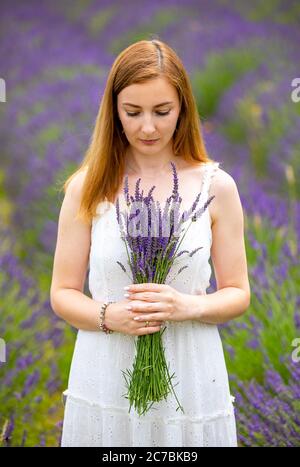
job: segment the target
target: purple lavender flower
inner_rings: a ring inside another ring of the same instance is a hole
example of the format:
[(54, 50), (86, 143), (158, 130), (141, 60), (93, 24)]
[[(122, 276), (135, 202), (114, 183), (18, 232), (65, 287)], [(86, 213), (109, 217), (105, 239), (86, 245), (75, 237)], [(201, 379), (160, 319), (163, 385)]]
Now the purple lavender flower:
[[(121, 233), (121, 237), (125, 244), (128, 258), (128, 263), (131, 270), (133, 283), (143, 283), (147, 282), (160, 283), (165, 283), (168, 274), (175, 259), (185, 252), (191, 257), (203, 247), (196, 248), (191, 252), (185, 250), (178, 253), (178, 250), (191, 223), (201, 216), (214, 197), (210, 198), (199, 211), (195, 212), (201, 193), (197, 196), (190, 209), (181, 215), (180, 210), (182, 199), (179, 195), (178, 178), (175, 164), (171, 162), (173, 174), (173, 186), (172, 195), (167, 199), (163, 209), (159, 202), (154, 202), (152, 194), (155, 186), (153, 186), (146, 197), (140, 190), (140, 177), (136, 183), (134, 196), (130, 195), (128, 188), (128, 177), (126, 177), (123, 191), (126, 202), (126, 210), (121, 212), (118, 198), (116, 202), (117, 207), (116, 214)], [(136, 359), (132, 371), (127, 370), (127, 375), (130, 380), (129, 384), (125, 372), (123, 372), (128, 390), (126, 398), (130, 400), (130, 408), (133, 403), (141, 416), (152, 406), (153, 402), (165, 398), (172, 389), (178, 403), (176, 410), (180, 409), (184, 412), (178, 400), (171, 381), (175, 374), (170, 376), (162, 346), (161, 337), (165, 329), (154, 335), (139, 336), (138, 339)], [(152, 394), (143, 392), (143, 369), (147, 369), (146, 376), (149, 382), (149, 387), (154, 388)], [(181, 238), (182, 226), (191, 217), (191, 221)], [(158, 364), (149, 363), (150, 356), (155, 354)], [(177, 276), (189, 266), (183, 264), (177, 272)], [(122, 270), (127, 273), (125, 266), (120, 261), (116, 261)]]
[[(126, 176), (123, 190), (127, 211), (121, 211), (119, 198), (116, 202), (116, 214), (122, 238), (125, 243), (128, 254), (128, 261), (132, 274), (133, 283), (144, 282), (155, 282), (164, 283), (175, 258), (179, 256), (177, 252), (188, 229), (192, 223), (203, 214), (215, 196), (211, 196), (197, 211), (201, 191), (196, 197), (190, 209), (180, 214), (180, 207), (182, 199), (179, 195), (179, 188), (178, 177), (175, 164), (171, 161), (173, 176), (173, 186), (172, 195), (166, 200), (163, 210), (158, 202), (154, 202), (152, 195), (155, 186), (152, 187), (147, 196), (140, 192), (141, 177), (136, 182), (134, 197), (130, 195), (128, 185), (128, 176)], [(182, 226), (190, 219), (191, 221), (181, 237), (183, 231)], [(199, 247), (188, 253), (190, 257), (203, 247)], [(117, 261), (122, 270), (126, 272), (125, 266)], [(177, 275), (184, 269), (181, 268)]]

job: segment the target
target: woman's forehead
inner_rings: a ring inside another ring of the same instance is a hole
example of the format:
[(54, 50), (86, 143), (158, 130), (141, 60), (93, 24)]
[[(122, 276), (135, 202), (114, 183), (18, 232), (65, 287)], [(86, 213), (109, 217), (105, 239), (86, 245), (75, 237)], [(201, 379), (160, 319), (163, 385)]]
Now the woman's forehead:
[(157, 106), (162, 103), (169, 102), (176, 102), (178, 99), (176, 90), (171, 84), (160, 78), (156, 78), (158, 79), (148, 81), (143, 83), (135, 83), (126, 87), (119, 93), (118, 98), (121, 104), (126, 103), (131, 103), (137, 106), (142, 106), (146, 104), (153, 106)]

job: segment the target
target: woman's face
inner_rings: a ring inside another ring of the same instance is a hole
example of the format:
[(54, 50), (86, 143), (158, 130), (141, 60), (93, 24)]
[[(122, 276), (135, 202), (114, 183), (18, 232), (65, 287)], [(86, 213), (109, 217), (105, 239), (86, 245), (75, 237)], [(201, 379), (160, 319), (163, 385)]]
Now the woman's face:
[[(154, 153), (162, 151), (171, 141), (173, 136), (180, 111), (179, 105), (179, 101), (176, 89), (163, 78), (155, 78), (143, 83), (130, 85), (122, 90), (117, 97), (117, 104), (118, 114), (125, 134), (131, 146), (138, 152)], [(157, 140), (155, 143), (150, 145), (145, 144), (140, 140)]]

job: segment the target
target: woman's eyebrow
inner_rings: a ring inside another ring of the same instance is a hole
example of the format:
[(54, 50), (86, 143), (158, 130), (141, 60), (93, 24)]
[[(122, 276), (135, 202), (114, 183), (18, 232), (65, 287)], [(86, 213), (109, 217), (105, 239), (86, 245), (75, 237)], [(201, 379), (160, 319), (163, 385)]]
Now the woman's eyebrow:
[[(168, 101), (164, 102), (163, 102), (154, 106), (154, 108), (156, 108), (164, 105), (171, 104), (174, 102)], [(124, 102), (123, 105), (129, 105), (136, 108), (142, 108), (139, 106), (128, 102)]]

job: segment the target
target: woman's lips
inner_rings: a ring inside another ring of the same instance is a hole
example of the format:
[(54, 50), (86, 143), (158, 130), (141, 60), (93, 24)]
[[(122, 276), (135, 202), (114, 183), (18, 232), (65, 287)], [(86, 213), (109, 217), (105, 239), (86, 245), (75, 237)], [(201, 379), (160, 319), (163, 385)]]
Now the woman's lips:
[(139, 140), (145, 144), (153, 144), (157, 142), (158, 140), (159, 139), (151, 140), (141, 140), (143, 139)]

